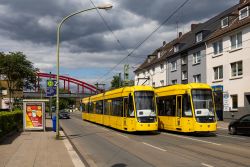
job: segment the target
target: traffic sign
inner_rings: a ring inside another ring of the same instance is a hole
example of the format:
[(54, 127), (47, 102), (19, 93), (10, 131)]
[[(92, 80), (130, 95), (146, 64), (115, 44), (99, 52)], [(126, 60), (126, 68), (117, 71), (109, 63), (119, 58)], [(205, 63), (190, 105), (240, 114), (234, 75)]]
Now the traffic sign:
[(46, 95), (48, 97), (52, 97), (56, 95), (56, 80), (53, 80), (49, 79), (51, 80), (47, 80), (47, 84)]

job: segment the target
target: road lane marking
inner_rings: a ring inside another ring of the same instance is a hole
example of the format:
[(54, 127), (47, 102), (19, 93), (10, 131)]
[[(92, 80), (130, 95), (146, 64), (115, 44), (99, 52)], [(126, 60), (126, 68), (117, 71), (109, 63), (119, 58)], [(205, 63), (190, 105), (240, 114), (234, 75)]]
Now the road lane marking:
[(228, 128), (221, 127), (217, 127), (218, 129), (222, 129), (227, 130)]
[(114, 134), (116, 134), (123, 137), (128, 139), (129, 137), (128, 136), (117, 133)]
[(236, 137), (224, 135), (217, 134), (217, 136), (219, 136), (231, 138), (243, 140), (246, 140), (246, 138)]
[(154, 148), (165, 152), (166, 150), (167, 152), (167, 150), (157, 147), (147, 143), (143, 142), (142, 143), (146, 145)]
[(205, 163), (201, 163), (201, 165), (208, 167), (215, 167), (213, 166)]
[(105, 131), (109, 131), (109, 130), (105, 128), (101, 128)]
[(176, 137), (187, 139), (195, 141), (203, 142), (204, 143), (211, 144), (219, 146), (222, 144), (207, 141), (193, 138), (189, 137), (182, 136), (168, 133), (163, 133), (163, 134)]
[[(73, 163), (75, 167), (85, 167), (84, 163), (83, 163), (78, 155), (71, 144), (70, 143), (66, 137), (64, 140), (63, 138), (63, 142), (68, 152)], [(63, 131), (60, 131), (60, 135), (61, 134), (64, 136), (66, 136)]]

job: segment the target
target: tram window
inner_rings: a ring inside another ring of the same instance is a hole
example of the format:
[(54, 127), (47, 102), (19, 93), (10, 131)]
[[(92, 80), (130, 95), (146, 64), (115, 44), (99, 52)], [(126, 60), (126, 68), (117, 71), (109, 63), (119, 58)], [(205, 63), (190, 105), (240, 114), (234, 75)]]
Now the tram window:
[(166, 98), (159, 98), (158, 103), (158, 115), (162, 116), (166, 115)]
[(103, 112), (103, 101), (97, 101), (96, 104), (96, 113), (98, 114), (102, 114)]
[(191, 105), (190, 96), (186, 94), (184, 96), (183, 94), (182, 109), (182, 116), (185, 117), (192, 117)]
[(158, 109), (159, 113), (157, 113), (161, 116), (175, 116), (176, 106), (176, 96), (170, 96), (166, 97), (160, 97), (158, 100)]
[(82, 112), (86, 112), (85, 107), (86, 107), (84, 103), (82, 103)]
[(110, 111), (109, 113), (110, 108), (109, 110), (110, 106), (110, 103), (106, 100), (105, 99), (104, 106), (104, 115), (109, 115)]
[(123, 99), (124, 103), (124, 116), (127, 116), (128, 110), (128, 98), (125, 98)]
[(112, 110), (111, 114), (112, 113), (111, 115), (116, 116), (123, 116), (123, 99), (121, 98), (117, 98), (119, 99), (113, 99), (112, 102), (112, 107), (111, 112)]
[(128, 117), (135, 117), (134, 110), (134, 106), (133, 103), (134, 105), (133, 98), (131, 95), (131, 94), (129, 94), (128, 108), (127, 118)]
[(158, 102), (158, 115), (161, 116), (165, 115), (165, 100), (163, 99), (159, 99)]
[(181, 96), (177, 96), (177, 100), (178, 106), (177, 107), (177, 111), (176, 115), (179, 117), (181, 117), (181, 100), (182, 100)]
[(89, 103), (87, 103), (86, 105), (86, 109), (85, 107), (87, 113), (89, 113)]
[(91, 102), (92, 103), (88, 103), (88, 111), (89, 113), (93, 113), (93, 108), (94, 104)]
[(167, 117), (168, 116), (175, 116), (176, 106), (176, 96), (170, 96), (166, 98), (166, 103), (165, 108)]

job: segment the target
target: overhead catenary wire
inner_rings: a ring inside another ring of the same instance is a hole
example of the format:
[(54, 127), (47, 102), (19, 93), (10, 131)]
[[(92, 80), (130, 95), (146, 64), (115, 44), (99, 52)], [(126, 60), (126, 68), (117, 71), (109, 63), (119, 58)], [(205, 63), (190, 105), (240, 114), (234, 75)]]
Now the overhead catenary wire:
[[(103, 16), (99, 10), (96, 6), (94, 2), (91, 0), (89, 0), (93, 6), (94, 7), (95, 7), (98, 14), (107, 28), (111, 33), (114, 37), (116, 41), (123, 50), (126, 50), (124, 46), (122, 45), (120, 41), (111, 28)], [(128, 50), (127, 52), (129, 53)]]
[[(221, 20), (221, 17), (218, 17), (218, 19), (215, 19), (212, 23), (211, 21), (210, 26), (217, 23), (217, 21)], [(135, 66), (142, 64), (140, 62), (142, 61), (137, 61), (139, 62), (135, 63), (136, 65)], [(143, 69), (147, 69), (148, 67), (141, 68), (139, 67), (137, 68), (142, 70)], [(239, 19), (239, 15), (238, 17), (236, 17), (232, 23), (238, 19)], [(205, 26), (202, 22), (202, 26), (201, 24), (202, 28), (205, 28)], [(232, 46), (229, 46), (222, 49), (226, 49)], [(212, 54), (213, 54), (213, 52), (209, 53), (205, 55)], [(246, 39), (248, 40), (244, 40), (246, 41), (250, 40), (250, 39)], [(164, 59), (166, 62), (167, 56), (166, 59)], [(243, 40), (242, 43), (244, 42)], [(206, 42), (205, 40), (204, 42)], [(178, 52), (177, 53), (178, 55)], [(171, 56), (172, 58), (172, 55)]]
[(156, 32), (158, 30), (167, 22), (182, 8), (191, 0), (185, 0), (185, 2), (184, 2), (176, 9), (172, 12), (172, 14), (167, 17), (158, 27), (154, 30), (141, 42), (126, 56), (122, 59), (114, 66), (107, 72), (103, 75), (101, 76), (103, 77), (99, 77), (101, 78), (96, 81), (98, 81), (102, 79), (106, 76), (112, 71), (125, 60), (131, 55), (140, 47)]

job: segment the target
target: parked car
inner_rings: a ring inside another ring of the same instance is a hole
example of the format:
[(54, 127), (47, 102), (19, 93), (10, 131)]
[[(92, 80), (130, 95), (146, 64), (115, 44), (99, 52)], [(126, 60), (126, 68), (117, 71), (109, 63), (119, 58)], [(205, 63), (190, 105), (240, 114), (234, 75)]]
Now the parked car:
[(229, 133), (233, 135), (238, 134), (250, 134), (250, 114), (246, 114), (248, 115), (245, 115), (238, 119), (231, 122), (230, 123), (228, 126)]
[(70, 119), (70, 113), (66, 111), (60, 111), (59, 114), (59, 119)]

